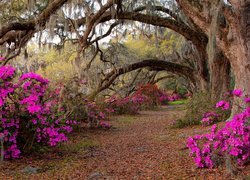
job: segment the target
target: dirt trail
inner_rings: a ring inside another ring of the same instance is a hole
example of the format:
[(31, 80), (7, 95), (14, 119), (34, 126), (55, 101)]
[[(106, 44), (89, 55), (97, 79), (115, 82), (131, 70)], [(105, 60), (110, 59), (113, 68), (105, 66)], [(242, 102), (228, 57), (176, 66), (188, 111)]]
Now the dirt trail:
[[(91, 131), (86, 134), (99, 143), (97, 147), (88, 148), (88, 151), (76, 152), (74, 156), (70, 155), (66, 158), (55, 158), (54, 163), (55, 167), (52, 165), (47, 167), (48, 170), (40, 173), (28, 175), (20, 172), (24, 165), (20, 166), (16, 165), (16, 170), (17, 174), (13, 176), (13, 172), (8, 172), (8, 167), (5, 172), (12, 176), (17, 178), (42, 179), (131, 179), (222, 179), (226, 178), (226, 174), (224, 170), (197, 170), (193, 164), (192, 160), (188, 155), (188, 151), (185, 147), (185, 143), (188, 136), (199, 133), (205, 132), (209, 128), (198, 128), (172, 129), (171, 125), (175, 119), (180, 118), (185, 112), (177, 107), (162, 107), (161, 110), (153, 111), (145, 111), (136, 116), (120, 116), (114, 117), (111, 123), (115, 128), (107, 131)], [(31, 165), (43, 166), (53, 160), (48, 159), (47, 162), (43, 160), (29, 163)], [(0, 170), (0, 175), (6, 176), (6, 174)]]

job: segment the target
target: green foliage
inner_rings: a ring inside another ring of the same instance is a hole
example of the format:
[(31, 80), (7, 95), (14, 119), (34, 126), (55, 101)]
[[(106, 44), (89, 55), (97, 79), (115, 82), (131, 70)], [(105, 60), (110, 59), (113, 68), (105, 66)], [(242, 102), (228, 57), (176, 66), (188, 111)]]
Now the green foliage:
[(182, 97), (189, 92), (187, 90), (184, 86), (179, 86), (177, 89), (177, 94), (178, 94)]
[(178, 128), (182, 128), (188, 126), (196, 125), (201, 124), (201, 120), (205, 112), (212, 111), (219, 112), (217, 113), (222, 115), (219, 117), (219, 121), (224, 119), (224, 120), (229, 116), (229, 112), (222, 112), (219, 110), (214, 108), (217, 101), (215, 101), (211, 100), (211, 93), (198, 92), (198, 93), (193, 94), (193, 95), (192, 99), (188, 100), (186, 104), (186, 108), (187, 110), (186, 114), (183, 119), (179, 119), (174, 123), (174, 127)]
[[(173, 78), (168, 78), (157, 83), (161, 89), (165, 89), (170, 90), (178, 94), (182, 97), (184, 97), (188, 92), (187, 82), (184, 78), (176, 76), (171, 77)], [(166, 72), (164, 72), (166, 77), (166, 75), (170, 75)]]
[(179, 35), (178, 34), (173, 32), (174, 31), (165, 31), (162, 37), (156, 37), (156, 36), (152, 34), (147, 37), (144, 35), (139, 35), (134, 37), (130, 36), (127, 39), (124, 44), (127, 49), (132, 53), (136, 54), (138, 58), (162, 58), (168, 55), (172, 54), (174, 49), (176, 50), (180, 49), (181, 45), (183, 42), (183, 38)]
[(72, 43), (65, 43), (64, 48), (64, 49), (60, 51), (52, 47), (51, 48), (46, 46), (39, 47), (37, 44), (32, 43), (27, 46), (27, 55), (26, 59), (21, 56), (18, 56), (12, 63), (15, 67), (19, 67), (17, 68), (22, 72), (28, 72), (30, 71), (35, 72), (49, 79), (53, 82), (60, 82), (65, 80), (66, 81), (72, 79), (75, 75), (76, 73), (73, 65), (73, 61), (75, 60), (77, 54), (76, 51), (77, 47), (76, 46), (71, 44)]
[(145, 38), (141, 38), (139, 37), (135, 39), (134, 39), (130, 36), (125, 43), (124, 43), (127, 48), (133, 53), (138, 55), (139, 57), (144, 58), (154, 57), (155, 56), (157, 51), (158, 51), (156, 47), (148, 40), (148, 42)]
[(65, 48), (62, 52), (58, 52), (58, 51), (54, 49), (50, 49), (45, 52), (47, 53), (41, 52), (40, 53), (40, 58), (39, 56), (40, 61), (44, 61), (45, 67), (38, 70), (38, 73), (41, 74), (46, 77), (53, 81), (66, 80), (67, 80), (73, 77), (74, 75), (74, 73), (72, 63), (76, 56), (76, 51), (74, 47), (75, 46), (70, 46), (70, 44), (67, 44)]

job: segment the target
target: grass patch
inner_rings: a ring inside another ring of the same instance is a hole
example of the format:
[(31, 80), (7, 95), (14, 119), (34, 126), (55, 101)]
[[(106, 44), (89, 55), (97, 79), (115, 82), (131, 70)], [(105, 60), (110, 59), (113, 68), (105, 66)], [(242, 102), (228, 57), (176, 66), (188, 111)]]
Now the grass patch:
[(78, 139), (75, 141), (68, 142), (63, 144), (59, 147), (60, 151), (68, 153), (73, 153), (82, 152), (89, 148), (94, 148), (99, 146), (100, 145), (99, 142), (88, 138), (84, 138), (82, 139)]
[(41, 166), (40, 165), (41, 170), (39, 171), (44, 172), (48, 171), (51, 172), (57, 172), (59, 168), (60, 169), (66, 169), (70, 167), (71, 168), (79, 163), (78, 160), (80, 159), (77, 157), (81, 156), (80, 157), (87, 153), (89, 148), (95, 148), (101, 145), (100, 144), (98, 141), (90, 139), (90, 138), (77, 137), (77, 138), (78, 139), (69, 141), (58, 146), (58, 151), (62, 153), (62, 158), (50, 161), (49, 161)]
[(187, 103), (188, 101), (188, 99), (181, 99), (183, 100), (171, 101), (173, 102), (168, 102), (168, 105), (182, 105)]

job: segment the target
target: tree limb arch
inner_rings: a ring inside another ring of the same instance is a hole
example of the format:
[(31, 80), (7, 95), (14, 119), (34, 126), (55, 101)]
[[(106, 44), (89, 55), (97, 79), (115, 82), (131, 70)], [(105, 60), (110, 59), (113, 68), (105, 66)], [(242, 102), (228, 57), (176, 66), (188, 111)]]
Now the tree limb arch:
[(20, 31), (31, 30), (35, 30), (40, 28), (44, 28), (47, 21), (51, 15), (52, 14), (56, 11), (64, 4), (68, 1), (66, 0), (55, 0), (48, 4), (48, 6), (37, 16), (39, 17), (30, 20), (26, 22), (16, 22), (10, 23), (4, 26), (0, 29), (0, 39), (7, 33), (11, 31)]
[(105, 76), (103, 79), (101, 79), (96, 90), (89, 95), (89, 99), (94, 99), (96, 96), (98, 94), (111, 86), (114, 81), (121, 75), (131, 72), (135, 70), (148, 67), (152, 70), (157, 71), (167, 71), (172, 73), (177, 74), (186, 78), (193, 84), (196, 84), (196, 79), (197, 81), (196, 75), (196, 71), (190, 67), (175, 63), (169, 62), (164, 60), (152, 59), (146, 59), (146, 60), (123, 66), (117, 69), (113, 70), (107, 74)]

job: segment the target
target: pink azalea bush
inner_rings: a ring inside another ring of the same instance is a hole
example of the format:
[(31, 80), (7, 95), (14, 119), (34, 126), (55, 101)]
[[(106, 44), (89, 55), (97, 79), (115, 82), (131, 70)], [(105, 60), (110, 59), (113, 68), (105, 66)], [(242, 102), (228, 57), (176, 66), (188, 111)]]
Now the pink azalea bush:
[(216, 104), (216, 108), (223, 108), (221, 109), (226, 110), (230, 109), (230, 103), (226, 101), (222, 100), (220, 101)]
[[(146, 108), (150, 108), (154, 106), (160, 105), (161, 103), (167, 101), (168, 99), (166, 98), (168, 98), (164, 92), (160, 90), (156, 84), (152, 84), (148, 83), (149, 84), (141, 85), (139, 86), (136, 91), (133, 95), (137, 97), (137, 96), (142, 97), (144, 97), (144, 102), (143, 103), (145, 107)], [(147, 99), (145, 99), (146, 96)]]
[(52, 97), (48, 93), (48, 89), (49, 81), (37, 74), (33, 73), (28, 73), (24, 74), (18, 79), (17, 83), (14, 83), (15, 69), (10, 66), (2, 66), (0, 69), (0, 133), (4, 140), (4, 158), (18, 158), (22, 152), (30, 151), (33, 147), (44, 146), (55, 146), (59, 143), (67, 140), (68, 139), (66, 134), (72, 131), (72, 125), (77, 124), (77, 121), (67, 120), (65, 119), (63, 109), (57, 110), (59, 101), (55, 98), (59, 96)]
[(147, 103), (149, 104), (149, 106), (168, 104), (169, 101), (175, 101), (181, 99), (181, 96), (178, 94), (177, 93), (169, 94), (166, 92), (162, 90), (155, 84), (154, 85), (149, 83), (150, 84), (142, 85), (140, 86), (134, 94), (143, 95), (149, 98), (148, 99)]
[(180, 96), (177, 94), (168, 95), (167, 93), (159, 89), (157, 85), (149, 84), (145, 84), (147, 85), (143, 85), (139, 86), (137, 90), (132, 94), (130, 96), (122, 97), (113, 96), (105, 100), (106, 106), (113, 110), (115, 114), (137, 114), (140, 110), (151, 109), (159, 105), (167, 104), (170, 101), (174, 101), (180, 99)]
[(93, 128), (97, 127), (101, 127), (105, 129), (107, 129), (111, 128), (111, 125), (108, 123), (109, 119), (109, 115), (115, 111), (109, 107), (104, 107), (99, 104), (96, 104), (96, 102), (90, 101), (86, 99), (83, 101), (85, 102), (84, 105), (86, 109), (88, 122), (89, 123), (89, 127)]
[(220, 115), (213, 111), (211, 111), (204, 113), (201, 121), (201, 122), (203, 126), (207, 126), (213, 124), (218, 121), (218, 118)]
[(182, 99), (180, 98), (182, 97), (178, 94), (174, 93), (174, 94), (168, 96), (168, 101), (174, 101)]
[(232, 91), (232, 95), (239, 97), (243, 96), (242, 95), (242, 91), (240, 89), (236, 89)]
[(104, 128), (105, 129), (109, 129), (113, 126), (109, 125), (111, 124), (105, 121), (100, 121), (99, 123), (100, 127)]
[[(187, 146), (190, 150), (190, 155), (193, 157), (197, 167), (202, 168), (209, 167), (207, 168), (212, 168), (218, 165), (222, 161), (226, 158), (228, 158), (233, 162), (237, 163), (239, 165), (243, 165), (250, 161), (250, 126), (249, 122), (250, 118), (250, 112), (249, 99), (248, 97), (244, 99), (247, 104), (245, 109), (240, 113), (235, 115), (231, 121), (226, 122), (226, 125), (222, 129), (218, 130), (217, 125), (213, 125), (210, 133), (201, 135), (197, 135), (193, 137), (189, 137), (187, 141)], [(216, 107), (221, 108), (224, 110), (228, 108), (227, 102), (221, 101), (217, 103)], [(239, 90), (235, 90), (231, 92), (234, 96), (241, 97), (243, 92)]]
[(107, 108), (111, 110), (114, 114), (137, 114), (139, 110), (141, 110), (144, 103), (144, 106), (147, 101), (148, 103), (148, 98), (145, 96), (137, 94), (133, 94), (135, 95), (125, 97), (123, 98), (119, 98), (115, 96), (110, 97), (110, 98), (105, 101)]
[(178, 94), (174, 93), (170, 95), (162, 91), (159, 95), (159, 100), (160, 104), (165, 105), (169, 104), (167, 103), (169, 102), (176, 101), (181, 99), (181, 96)]
[(100, 127), (106, 129), (108, 129), (106, 127), (102, 126), (101, 122), (105, 122), (106, 124), (110, 124), (106, 121), (109, 121), (109, 115), (114, 112), (113, 111), (113, 110), (105, 107), (104, 99), (98, 99), (94, 101), (87, 98), (85, 93), (82, 93), (82, 87), (86, 87), (86, 80), (74, 77), (68, 81), (58, 82), (55, 85), (59, 94), (60, 100), (60, 106), (68, 112), (67, 115), (68, 116), (72, 119), (76, 119), (79, 124), (83, 127), (96, 128)]

